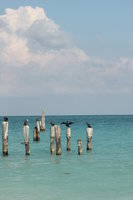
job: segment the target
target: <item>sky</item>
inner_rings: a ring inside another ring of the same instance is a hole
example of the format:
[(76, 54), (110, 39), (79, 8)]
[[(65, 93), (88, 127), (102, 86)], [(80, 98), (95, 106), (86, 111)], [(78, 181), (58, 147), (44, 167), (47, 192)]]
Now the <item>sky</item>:
[(43, 0), (12, 0), (0, 0), (0, 115), (40, 115), (43, 109), (45, 110), (47, 115), (89, 115), (112, 114), (133, 114), (133, 42), (132, 38), (133, 32), (133, 14), (132, 10), (133, 4), (132, 0), (99, 0)]

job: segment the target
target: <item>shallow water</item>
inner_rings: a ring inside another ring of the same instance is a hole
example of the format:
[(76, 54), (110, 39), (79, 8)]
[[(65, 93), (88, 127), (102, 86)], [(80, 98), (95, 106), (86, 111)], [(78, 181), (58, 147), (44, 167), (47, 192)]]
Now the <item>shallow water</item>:
[[(41, 133), (41, 138), (40, 142), (33, 143), (33, 129), (36, 123), (36, 117), (29, 117), (30, 135), (30, 142), (31, 156), (25, 156), (25, 146), (20, 143), (24, 140), (23, 133), (23, 124), (25, 117), (9, 117), (9, 157), (3, 157), (2, 152), (2, 141), (1, 144), (0, 167), (0, 200), (17, 200), (21, 199), (26, 200), (57, 200), (65, 200), (69, 199), (78, 200), (84, 200), (88, 199), (93, 200), (133, 200), (133, 116), (122, 116), (46, 116), (46, 131)], [(61, 130), (62, 156), (50, 155), (50, 126), (48, 122), (52, 120), (57, 124), (65, 120), (70, 120), (75, 122), (71, 127), (71, 152), (66, 152), (66, 127), (62, 125)], [(86, 121), (90, 122), (94, 129), (94, 132), (92, 142), (93, 150), (88, 152), (86, 150)], [(82, 138), (83, 144), (83, 155), (79, 156), (77, 153), (77, 139)], [(2, 131), (0, 131), (0, 139), (2, 137)], [(0, 117), (1, 123), (4, 117)], [(2, 127), (0, 123), (0, 130), (2, 130)]]

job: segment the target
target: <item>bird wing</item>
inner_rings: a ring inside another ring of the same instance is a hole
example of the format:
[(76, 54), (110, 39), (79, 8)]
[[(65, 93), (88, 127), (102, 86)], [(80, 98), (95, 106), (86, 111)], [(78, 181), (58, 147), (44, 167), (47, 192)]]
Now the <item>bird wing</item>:
[(69, 125), (74, 124), (74, 122), (69, 122)]
[(61, 124), (65, 124), (66, 126), (66, 122), (61, 122)]
[(91, 128), (91, 126), (87, 121), (86, 123), (89, 128)]

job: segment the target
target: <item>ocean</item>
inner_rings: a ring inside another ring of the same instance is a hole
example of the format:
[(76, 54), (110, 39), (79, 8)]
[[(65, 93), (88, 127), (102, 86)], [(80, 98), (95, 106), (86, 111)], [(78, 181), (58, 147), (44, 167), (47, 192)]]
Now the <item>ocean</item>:
[[(94, 116), (88, 115), (90, 116), (46, 116), (46, 131), (41, 133), (41, 137), (40, 142), (33, 142), (33, 129), (36, 125), (36, 118), (39, 116), (27, 116), (29, 120), (30, 134), (30, 146), (31, 156), (25, 156), (25, 146), (20, 143), (24, 141), (23, 130), (23, 124), (26, 117), (9, 117), (8, 148), (9, 155), (7, 157), (3, 157), (2, 152), (2, 125), (3, 117), (0, 117), (0, 135), (1, 141), (0, 146), (0, 200), (71, 200), (133, 200), (133, 115), (122, 115)], [(52, 121), (59, 125), (61, 122), (66, 120), (75, 122), (71, 126), (71, 152), (66, 152), (66, 127), (61, 124), (61, 140), (62, 152), (61, 156), (53, 155), (50, 154), (50, 126), (49, 121)], [(93, 128), (92, 151), (87, 152), (86, 147), (87, 140), (86, 137), (86, 121), (89, 121)], [(78, 155), (77, 139), (82, 139), (83, 147), (83, 155)]]

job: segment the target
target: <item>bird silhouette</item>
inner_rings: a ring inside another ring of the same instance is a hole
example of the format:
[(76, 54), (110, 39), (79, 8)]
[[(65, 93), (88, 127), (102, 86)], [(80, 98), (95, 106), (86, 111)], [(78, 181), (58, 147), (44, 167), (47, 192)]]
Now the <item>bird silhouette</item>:
[(4, 121), (7, 122), (8, 120), (8, 118), (6, 117), (4, 117)]
[(49, 122), (52, 127), (53, 125), (54, 127), (55, 123), (51, 121)]
[(90, 124), (87, 122), (86, 123), (86, 124), (88, 128), (92, 128)]
[(28, 125), (28, 121), (30, 120), (26, 119), (24, 122), (24, 126)]
[(71, 127), (69, 126), (75, 122), (71, 122), (67, 121), (65, 122), (60, 123), (63, 124), (64, 124), (68, 127)]

